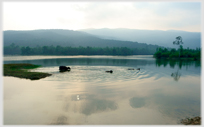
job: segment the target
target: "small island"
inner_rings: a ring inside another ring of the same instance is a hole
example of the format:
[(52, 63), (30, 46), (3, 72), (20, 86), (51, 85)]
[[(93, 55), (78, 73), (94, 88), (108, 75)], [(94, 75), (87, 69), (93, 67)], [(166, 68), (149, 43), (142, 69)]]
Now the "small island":
[(188, 49), (184, 49), (182, 45), (180, 44), (183, 44), (182, 38), (181, 36), (177, 36), (175, 41), (173, 41), (174, 46), (175, 45), (179, 45), (179, 48), (176, 50), (175, 48), (167, 50), (169, 49), (165, 48), (162, 49), (162, 48), (157, 49), (157, 51), (154, 55), (153, 57), (157, 59), (176, 59), (183, 60), (181, 59), (192, 60), (201, 60), (201, 50), (200, 48), (192, 49), (186, 48)]
[(157, 52), (154, 54), (154, 58), (159, 59), (173, 59), (188, 60), (201, 60), (201, 49), (183, 49), (181, 45), (181, 48), (177, 49), (179, 50), (174, 49), (168, 50), (167, 48), (161, 49), (163, 48), (159, 48)]
[(15, 77), (28, 79), (33, 80), (38, 80), (42, 78), (44, 78), (48, 76), (50, 76), (52, 75), (48, 73), (36, 72), (31, 72), (27, 70), (32, 69), (40, 67), (40, 65), (36, 65), (23, 63), (18, 63), (20, 64), (4, 64), (3, 66), (4, 70), (3, 74), (5, 75), (3, 76), (11, 76)]

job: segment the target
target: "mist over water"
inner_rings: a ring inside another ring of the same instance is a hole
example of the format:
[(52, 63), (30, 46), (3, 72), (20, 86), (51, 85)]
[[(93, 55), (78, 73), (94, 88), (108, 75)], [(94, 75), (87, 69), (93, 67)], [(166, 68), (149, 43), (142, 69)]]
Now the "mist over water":
[[(20, 56), (18, 57), (4, 57), (4, 63), (27, 63), (43, 65), (39, 68), (31, 70), (32, 71), (52, 73), (52, 76), (35, 81), (10, 77), (4, 77), (4, 124), (9, 125), (59, 125), (64, 124), (79, 125), (139, 125), (172, 125), (179, 124), (179, 120), (187, 117), (196, 116), (200, 116), (201, 112), (201, 76), (201, 69), (200, 62), (190, 61), (172, 61), (156, 60), (150, 56), (68, 56), (56, 56), (52, 58), (51, 56), (44, 56), (40, 57), (36, 56), (30, 57)], [(66, 72), (59, 72), (59, 65), (70, 66), (72, 71)], [(113, 73), (105, 73), (109, 70), (113, 70)]]

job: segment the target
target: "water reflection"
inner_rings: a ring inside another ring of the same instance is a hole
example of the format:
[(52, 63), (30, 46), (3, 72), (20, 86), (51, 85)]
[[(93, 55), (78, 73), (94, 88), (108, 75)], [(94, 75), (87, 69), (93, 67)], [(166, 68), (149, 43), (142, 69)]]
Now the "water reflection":
[(155, 62), (156, 62), (156, 66), (160, 67), (161, 66), (163, 65), (165, 67), (169, 64), (171, 68), (175, 68), (177, 65), (181, 70), (183, 65), (184, 68), (185, 67), (193, 66), (198, 67), (202, 66), (201, 65), (201, 61), (197, 61), (187, 60), (175, 60), (161, 59), (156, 59)]
[[(33, 64), (38, 64), (43, 66), (33, 71), (36, 71), (52, 73), (53, 75), (44, 79), (32, 82), (27, 80), (10, 77), (4, 77), (4, 120), (5, 124), (40, 124), (64, 125), (73, 124), (71, 125), (82, 124), (86, 125), (101, 124), (105, 125), (110, 124), (120, 125), (123, 124), (156, 124), (178, 124), (174, 121), (193, 115), (200, 115), (200, 97), (200, 87), (200, 77), (201, 67), (194, 61), (169, 61), (146, 59), (106, 59), (94, 58), (94, 59), (86, 57), (87, 58), (73, 58), (37, 60), (13, 61), (14, 62), (29, 62)], [(70, 72), (60, 73), (59, 70), (59, 65), (67, 65), (72, 68)], [(105, 70), (113, 70), (113, 74), (107, 74)], [(140, 71), (135, 69), (140, 67)], [(4, 61), (7, 62), (13, 62), (11, 61)]]
[(59, 58), (57, 59), (49, 59), (31, 60), (27, 60), (9, 61), (4, 61), (5, 65), (7, 63), (28, 63), (40, 65), (45, 66), (43, 67), (50, 66), (58, 66), (63, 65), (67, 66), (74, 65), (91, 65), (98, 66), (96, 65), (107, 66), (135, 66), (135, 65), (139, 66), (143, 65), (142, 66), (150, 64), (154, 64), (154, 60), (147, 60), (129, 59), (108, 59), (102, 58), (104, 59), (97, 58), (92, 59), (94, 58)]
[(91, 94), (76, 94), (75, 96), (75, 94), (71, 96), (71, 101), (77, 101), (90, 100), (94, 99), (95, 95)]
[(72, 95), (71, 98), (72, 101), (83, 101), (82, 106), (81, 104), (80, 111), (81, 113), (86, 115), (90, 115), (94, 113), (102, 112), (107, 111), (116, 110), (117, 108), (117, 103), (113, 101), (105, 99), (101, 99), (97, 98), (97, 96), (93, 94), (78, 94), (76, 95)]
[(178, 81), (181, 75), (180, 71), (179, 73), (179, 68), (177, 71), (171, 74), (171, 77), (173, 77), (175, 81)]
[(191, 95), (183, 95), (181, 94), (180, 96), (174, 95), (166, 95), (160, 92), (158, 92), (153, 95), (155, 96), (152, 96), (151, 100), (154, 101), (155, 105), (160, 106), (158, 107), (160, 111), (160, 112), (164, 113), (164, 114), (182, 119), (183, 116), (191, 116), (189, 117), (195, 116), (199, 116), (201, 115), (200, 102), (200, 98), (192, 98)]
[[(43, 59), (33, 59), (29, 60), (25, 58), (24, 59), (26, 60), (19, 59), (21, 60), (11, 60), (10, 62), (8, 58), (4, 63), (29, 63), (34, 64), (41, 65), (44, 67), (51, 67), (46, 70), (49, 74), (51, 69), (52, 70), (54, 71), (52, 73), (56, 74), (55, 76), (60, 76), (62, 80), (68, 79), (71, 77), (63, 77), (66, 75), (60, 75), (55, 71), (52, 69), (54, 68), (58, 70), (59, 65), (69, 66), (73, 69), (70, 75), (75, 74), (73, 78), (77, 80), (82, 80), (77, 77), (82, 77), (83, 74), (83, 78), (87, 80), (95, 80), (95, 79), (102, 82), (110, 81), (107, 76), (104, 76), (103, 71), (112, 70), (114, 71), (114, 75), (115, 79), (120, 80), (118, 79), (127, 80), (131, 80), (135, 78), (143, 79), (153, 77), (157, 80), (163, 77), (168, 77), (169, 75), (173, 77), (174, 77), (175, 81), (178, 81), (180, 77), (182, 72), (182, 76), (191, 75), (200, 75), (201, 69), (200, 70), (201, 63), (200, 61), (178, 60), (155, 59), (151, 58), (145, 59), (135, 59), (135, 56), (131, 56), (127, 58), (125, 57), (116, 57), (118, 56), (112, 57), (99, 57), (101, 56), (95, 57), (71, 57), (71, 56), (67, 58), (56, 58), (58, 57)], [(141, 72), (137, 74), (135, 70), (129, 70), (129, 72), (125, 70), (113, 70), (115, 68), (111, 68), (111, 67), (115, 67), (117, 66), (121, 66), (130, 68), (141, 68)], [(92, 66), (91, 68), (86, 68), (90, 69), (94, 68), (95, 70), (96, 71), (90, 71), (94, 73), (91, 73), (81, 72), (84, 70), (79, 70), (83, 68), (74, 68), (77, 66)], [(95, 68), (93, 66), (110, 66), (106, 68)], [(177, 73), (177, 70), (171, 70), (175, 68), (180, 68), (179, 73)], [(77, 73), (76, 69), (79, 69)], [(41, 70), (39, 71), (43, 71), (45, 70)], [(159, 70), (157, 69), (160, 68)], [(166, 69), (161, 69), (164, 68)], [(159, 71), (160, 73), (157, 72)], [(56, 79), (57, 80), (60, 78)]]
[(130, 99), (129, 102), (131, 107), (134, 108), (140, 108), (144, 106), (145, 106), (145, 98), (134, 97)]
[[(156, 66), (159, 67), (163, 67), (167, 69), (169, 64), (170, 68), (175, 69), (173, 70), (175, 71), (168, 75), (171, 75), (175, 81), (178, 81), (180, 79), (182, 72), (183, 74), (183, 76), (190, 75), (194, 75), (195, 73), (200, 75), (201, 70), (200, 66), (201, 68), (201, 61), (184, 60), (174, 60), (160, 59), (156, 59), (155, 62), (156, 62)], [(188, 75), (187, 73), (188, 71)]]
[(50, 124), (53, 125), (68, 125), (70, 123), (67, 123), (68, 118), (67, 117), (62, 115), (63, 116), (59, 116), (56, 121), (56, 122)]
[[(64, 72), (62, 73), (58, 71), (58, 67), (44, 67), (32, 70), (32, 71), (39, 72), (43, 72), (50, 73), (52, 74), (51, 78), (47, 77), (46, 79), (48, 80), (57, 81), (76, 81), (91, 82), (100, 83), (113, 82), (117, 80), (131, 80), (144, 77), (145, 76), (141, 74), (147, 71), (144, 69), (140, 71), (141, 70), (128, 70), (128, 68), (126, 67), (105, 66), (104, 66), (69, 66), (71, 67), (71, 71), (69, 72)], [(61, 89), (64, 87), (64, 88), (69, 84), (63, 84), (58, 87)], [(113, 70), (113, 73), (109, 74), (110, 73), (106, 73), (107, 70)]]
[[(118, 108), (118, 104), (114, 101), (105, 97), (100, 98), (96, 96), (98, 95), (92, 94), (72, 94), (74, 95), (64, 97), (64, 99), (59, 99), (57, 100), (64, 101), (64, 104), (62, 109), (66, 112), (70, 112), (70, 108), (72, 113), (73, 110), (76, 113), (81, 113), (87, 116), (91, 115), (92, 114), (103, 112), (107, 112), (115, 110)], [(92, 93), (95, 91), (90, 91), (88, 92)], [(101, 95), (105, 93), (97, 93)], [(60, 96), (60, 98), (63, 98), (63, 96)], [(95, 88), (96, 90), (98, 89), (96, 88)], [(71, 100), (69, 99), (70, 97), (71, 99)]]
[(117, 108), (117, 104), (113, 101), (108, 100), (96, 99), (91, 99), (93, 100), (88, 100), (82, 105), (82, 109), (81, 113), (85, 114), (86, 115), (91, 115), (93, 113), (103, 112), (105, 111), (116, 110)]

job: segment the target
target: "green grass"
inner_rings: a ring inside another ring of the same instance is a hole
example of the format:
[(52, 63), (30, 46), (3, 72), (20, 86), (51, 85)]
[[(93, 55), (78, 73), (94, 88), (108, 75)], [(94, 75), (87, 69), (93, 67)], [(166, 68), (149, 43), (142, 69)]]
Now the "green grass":
[(51, 75), (51, 74), (39, 72), (30, 72), (27, 70), (36, 68), (40, 67), (39, 65), (27, 64), (23, 63), (21, 64), (4, 64), (3, 66), (4, 70), (3, 74), (4, 72), (4, 76), (10, 76), (22, 78), (33, 80), (37, 80), (43, 78), (44, 78)]

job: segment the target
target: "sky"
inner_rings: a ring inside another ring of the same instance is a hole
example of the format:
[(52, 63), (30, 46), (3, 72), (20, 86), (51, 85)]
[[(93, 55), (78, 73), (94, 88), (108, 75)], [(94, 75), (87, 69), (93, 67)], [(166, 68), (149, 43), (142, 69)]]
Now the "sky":
[(3, 19), (3, 30), (24, 30), (47, 29), (63, 29), (76, 30), (94, 28), (94, 29), (105, 28), (115, 29), (116, 28), (141, 29), (150, 30), (180, 30), (192, 32), (201, 32), (201, 20), (202, 18), (201, 13), (202, 11), (201, 6), (201, 2), (197, 1), (183, 2), (173, 2), (167, 1), (163, 2), (159, 1), (148, 2), (136, 1), (117, 1), (107, 2), (81, 1), (73, 2), (75, 1), (61, 2), (25, 2), (5, 1), (2, 3), (3, 9), (2, 15)]

